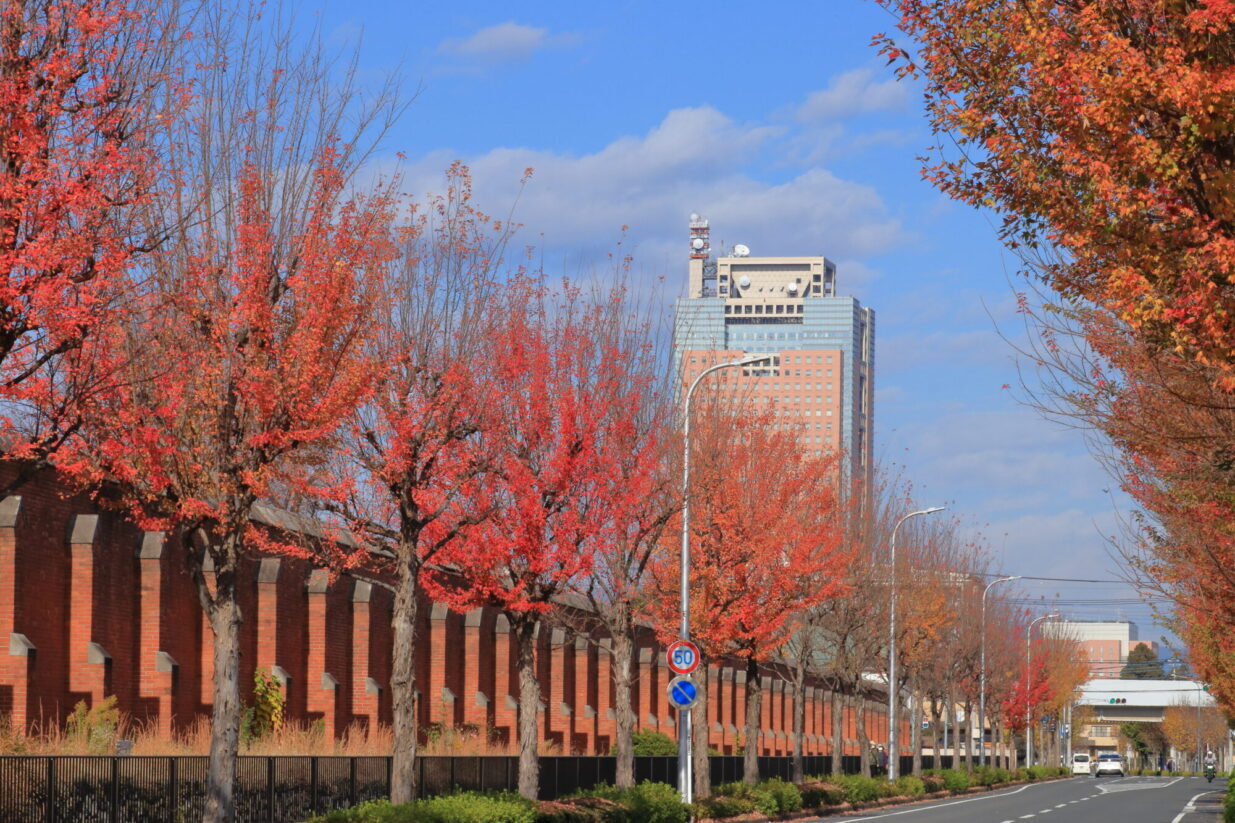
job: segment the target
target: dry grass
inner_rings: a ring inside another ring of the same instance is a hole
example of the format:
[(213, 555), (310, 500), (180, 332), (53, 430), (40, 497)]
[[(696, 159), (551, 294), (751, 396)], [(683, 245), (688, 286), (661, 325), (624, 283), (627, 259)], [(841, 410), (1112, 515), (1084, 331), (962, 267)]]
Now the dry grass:
[[(210, 730), (208, 717), (199, 717), (190, 727), (176, 731), (169, 740), (159, 734), (156, 726), (122, 716), (115, 730), (107, 734), (108, 751), (99, 751), (97, 742), (93, 751), (87, 740), (69, 735), (62, 726), (36, 724), (29, 735), (22, 735), (14, 730), (6, 717), (0, 715), (0, 755), (63, 755), (112, 753), (115, 740), (132, 740), (131, 755), (205, 755), (209, 752)], [(259, 739), (242, 741), (241, 755), (294, 755), (387, 756), (393, 749), (393, 737), (389, 726), (379, 725), (371, 729), (361, 725), (348, 726), (336, 739), (327, 740), (320, 725), (290, 721), (280, 729)], [(514, 747), (504, 744), (492, 729), (434, 728), (419, 749), (419, 754), (466, 756), (515, 754)], [(542, 743), (541, 755), (560, 754), (559, 747)]]

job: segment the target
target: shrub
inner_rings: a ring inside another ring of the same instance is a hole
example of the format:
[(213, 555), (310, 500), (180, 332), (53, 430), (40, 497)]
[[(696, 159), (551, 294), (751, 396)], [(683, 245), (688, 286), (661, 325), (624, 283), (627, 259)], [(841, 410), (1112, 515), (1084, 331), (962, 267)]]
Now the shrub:
[(970, 777), (968, 773), (963, 771), (952, 769), (948, 769), (943, 771), (941, 776), (943, 781), (944, 788), (953, 793), (958, 793), (966, 791), (970, 785)]
[(629, 816), (627, 809), (613, 800), (600, 797), (575, 797), (538, 803), (536, 823), (625, 823)]
[(842, 787), (819, 779), (808, 779), (808, 781), (800, 785), (799, 788), (804, 808), (816, 808), (839, 805), (846, 801), (845, 792)]
[(762, 782), (759, 787), (770, 794), (776, 802), (777, 812), (784, 814), (800, 811), (804, 804), (802, 793), (796, 785), (778, 778), (774, 778)]
[(724, 819), (750, 813), (756, 810), (754, 803), (744, 798), (715, 795), (695, 803), (695, 817), (702, 818)]
[(322, 823), (536, 823), (537, 815), (534, 802), (512, 794), (486, 794), (465, 792), (422, 800), (396, 806), (385, 800), (372, 801), (344, 810), (334, 811), (316, 820)]
[(924, 772), (921, 779), (927, 793), (936, 793), (944, 791), (945, 787), (942, 777), (937, 774), (929, 774)]
[(631, 819), (645, 823), (687, 823), (690, 817), (688, 805), (682, 803), (677, 789), (667, 784), (647, 781), (623, 792), (622, 798), (617, 801), (631, 811)]
[(776, 797), (769, 791), (761, 785), (752, 786), (741, 782), (734, 782), (714, 787), (713, 794), (717, 796), (731, 797), (749, 801), (755, 810), (770, 817), (778, 813), (778, 805)]
[(672, 756), (678, 753), (677, 743), (670, 737), (660, 732), (649, 729), (634, 731), (632, 735), (633, 755), (638, 756)]
[(1029, 779), (1034, 781), (1042, 779), (1052, 775), (1055, 771), (1050, 767), (1035, 765), (1028, 767), (1027, 771)]
[(77, 703), (66, 721), (66, 736), (71, 740), (85, 747), (89, 754), (110, 754), (120, 723), (120, 712), (116, 705), (117, 699), (115, 695), (109, 695), (96, 705), (88, 708), (84, 700)]
[(926, 790), (923, 780), (911, 775), (900, 776), (896, 781), (896, 789), (898, 794), (909, 797), (916, 797), (924, 795)]
[(850, 775), (842, 777), (840, 781), (845, 791), (846, 800), (851, 803), (864, 803), (873, 801), (884, 795), (884, 790), (880, 784), (887, 785), (884, 781), (880, 781), (873, 778), (869, 778), (858, 775)]
[(1011, 776), (1009, 772), (1005, 769), (993, 766), (979, 766), (974, 769), (973, 776), (974, 783), (984, 786), (992, 786), (997, 784), (1009, 782)]

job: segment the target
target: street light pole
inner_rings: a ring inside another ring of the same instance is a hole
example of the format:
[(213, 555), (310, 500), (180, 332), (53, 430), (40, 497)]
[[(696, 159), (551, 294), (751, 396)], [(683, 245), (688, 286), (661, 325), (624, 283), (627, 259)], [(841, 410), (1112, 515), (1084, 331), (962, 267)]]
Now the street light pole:
[(907, 514), (898, 520), (893, 529), (890, 540), (890, 618), (888, 682), (888, 722), (889, 726), (888, 743), (888, 780), (896, 780), (899, 762), (896, 735), (897, 726), (896, 673), (896, 602), (897, 598), (896, 579), (896, 535), (901, 525), (912, 517), (929, 514), (944, 510), (945, 506), (937, 506)]
[(979, 738), (980, 742), (979, 753), (979, 765), (986, 766), (985, 715), (986, 683), (986, 598), (991, 588), (997, 584), (1021, 579), (1021, 576), (1005, 576), (992, 581), (984, 588), (981, 603), (980, 701), (979, 714)]
[(1032, 731), (1032, 708), (1028, 702), (1031, 659), (1030, 655), (1031, 651), (1030, 642), (1033, 626), (1042, 620), (1058, 618), (1059, 613), (1051, 613), (1036, 618), (1029, 623), (1026, 634), (1026, 678), (1025, 682), (1026, 690), (1026, 728), (1025, 765), (1027, 769), (1031, 764), (1033, 754)]
[[(690, 474), (690, 404), (694, 392), (705, 376), (725, 368), (747, 366), (771, 360), (770, 355), (750, 355), (736, 360), (717, 364), (703, 370), (693, 381), (685, 394), (683, 408), (683, 450), (682, 513), (680, 576), (680, 610), (681, 616), (679, 636), (681, 640), (689, 640), (689, 584), (690, 550), (689, 532)], [(682, 707), (678, 712), (678, 779), (680, 796), (685, 803), (693, 802), (693, 781), (691, 757), (691, 709)], [(747, 741), (747, 745), (754, 745), (753, 741)]]

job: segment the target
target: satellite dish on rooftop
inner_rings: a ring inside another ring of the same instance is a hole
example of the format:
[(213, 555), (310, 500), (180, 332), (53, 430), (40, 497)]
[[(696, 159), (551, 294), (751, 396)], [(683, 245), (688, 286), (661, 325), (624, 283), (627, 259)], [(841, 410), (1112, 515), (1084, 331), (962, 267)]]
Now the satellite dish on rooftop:
[(750, 287), (751, 281), (749, 277), (743, 274), (738, 281), (740, 288), (745, 289)]
[(733, 250), (733, 257), (747, 257), (750, 255), (750, 251), (749, 247), (743, 244), (736, 244)]

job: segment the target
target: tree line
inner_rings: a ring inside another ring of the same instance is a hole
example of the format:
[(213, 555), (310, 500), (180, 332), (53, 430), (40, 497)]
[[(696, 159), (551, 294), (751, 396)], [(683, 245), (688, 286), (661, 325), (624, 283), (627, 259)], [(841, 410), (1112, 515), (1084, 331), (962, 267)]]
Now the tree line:
[[(633, 781), (631, 679), (635, 623), (648, 620), (666, 638), (674, 635), (681, 508), (679, 406), (652, 308), (631, 289), (622, 258), (589, 282), (550, 278), (514, 240), (516, 226), (478, 210), (464, 166), (446, 170), (444, 194), (416, 201), (401, 192), (398, 172), (368, 161), (408, 103), (395, 78), (372, 89), (356, 81), (354, 55), (332, 53), (263, 5), (177, 5), (149, 0), (36, 0), (0, 7), (0, 257), (0, 399), (7, 458), (22, 468), (5, 492), (52, 467), (93, 493), (98, 503), (170, 535), (168, 547), (189, 569), (213, 637), (214, 676), (205, 820), (230, 821), (241, 722), (239, 564), (251, 552), (293, 555), (392, 589), (393, 801), (415, 794), (417, 607), (423, 592), (460, 610), (489, 605), (507, 616), (517, 656), (519, 789), (537, 794), (538, 700), (533, 642), (538, 625), (566, 594), (582, 599), (589, 630), (610, 638), (614, 659), (619, 783)], [(984, 553), (952, 523), (906, 529), (896, 569), (884, 562), (891, 523), (910, 506), (911, 490), (891, 477), (852, 483), (837, 456), (805, 454), (782, 419), (748, 408), (722, 385), (702, 402), (694, 421), (691, 480), (694, 638), (707, 658), (739, 656), (753, 675), (772, 662), (793, 670), (797, 762), (807, 673), (822, 673), (833, 685), (833, 752), (843, 748), (842, 704), (886, 668), (889, 593), (898, 590), (898, 689), (913, 695), (914, 752), (923, 716), (937, 728), (958, 704), (972, 718), (976, 657), (985, 625), (990, 715), (997, 728), (1025, 731), (1023, 718), (1064, 705), (1079, 682), (1066, 645), (1042, 636), (1021, 648), (1026, 616), (996, 598), (978, 618)], [(274, 532), (254, 523), (253, 508), (264, 500), (316, 517), (328, 539)], [(761, 679), (750, 675), (745, 746), (748, 778), (755, 778)], [(707, 758), (707, 724), (696, 724), (696, 757)], [(863, 702), (854, 702), (865, 754)], [(699, 793), (706, 796), (708, 768), (699, 764)]]
[(1192, 666), (1228, 713), (1235, 707), (1235, 580), (1230, 573), (1235, 557), (1235, 497), (1231, 497), (1235, 448), (1235, 320), (1232, 269), (1235, 264), (1235, 137), (1231, 113), (1235, 92), (1225, 80), (1235, 62), (1235, 6), (1214, 0), (1020, 0), (1010, 3), (982, 1), (878, 0), (896, 16), (905, 44), (883, 35), (875, 40), (900, 76), (922, 80), (926, 112), (937, 138), (923, 174), (948, 196), (999, 214), (998, 237), (1019, 257), (1026, 280), (1019, 302), (1030, 340), (1024, 347), (1026, 401), (1054, 420), (1080, 429), (1138, 509), (1111, 542), (1143, 590), (1168, 598), (1170, 626), (1187, 645)]

